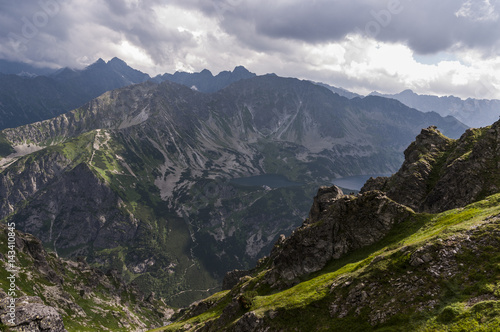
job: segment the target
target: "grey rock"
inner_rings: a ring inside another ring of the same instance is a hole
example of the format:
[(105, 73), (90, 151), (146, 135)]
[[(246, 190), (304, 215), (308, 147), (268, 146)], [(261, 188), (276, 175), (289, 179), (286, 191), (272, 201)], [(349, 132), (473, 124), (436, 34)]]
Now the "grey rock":
[(68, 332), (66, 330), (61, 316), (55, 308), (43, 304), (39, 297), (31, 297), (26, 296), (16, 299), (15, 324), (11, 324), (9, 321), (8, 310), (7, 306), (11, 298), (6, 298), (0, 301), (0, 319), (2, 323), (10, 327), (14, 331), (23, 331), (36, 332), (40, 331), (61, 332)]
[(234, 329), (234, 331), (241, 332), (253, 332), (257, 331), (260, 324), (261, 324), (261, 320), (258, 318), (254, 312), (246, 312), (236, 323)]
[[(328, 190), (323, 188), (315, 198), (309, 219), (287, 239), (273, 248), (270, 257), (273, 267), (266, 275), (266, 281), (277, 288), (292, 284), (301, 276), (320, 270), (332, 259), (337, 259), (352, 251), (374, 243), (384, 237), (394, 225), (412, 216), (414, 212), (406, 207), (393, 201), (380, 191), (371, 191), (358, 196), (338, 196), (339, 189), (335, 187)], [(311, 223), (312, 220), (319, 220), (315, 223)], [(327, 197), (322, 197), (322, 193)]]
[(324, 186), (319, 188), (317, 194), (314, 198), (313, 204), (310, 211), (309, 216), (308, 222), (313, 223), (319, 221), (318, 218), (322, 217), (322, 212), (331, 205), (334, 201), (343, 197), (344, 195), (342, 191), (339, 187), (335, 186), (328, 187)]
[(235, 270), (227, 272), (223, 280), (222, 286), (222, 290), (228, 290), (234, 287), (242, 277), (249, 275), (250, 275), (251, 271), (243, 270)]
[(468, 129), (458, 140), (453, 140), (444, 136), (434, 127), (423, 129), (416, 139), (405, 151), (405, 160), (399, 171), (389, 178), (370, 179), (360, 191), (380, 190), (385, 192), (387, 196), (399, 203), (406, 205), (418, 212), (428, 212), (435, 213), (467, 205), (499, 191), (500, 187), (500, 169), (496, 159), (500, 152), (500, 120), (489, 127), (477, 129)]

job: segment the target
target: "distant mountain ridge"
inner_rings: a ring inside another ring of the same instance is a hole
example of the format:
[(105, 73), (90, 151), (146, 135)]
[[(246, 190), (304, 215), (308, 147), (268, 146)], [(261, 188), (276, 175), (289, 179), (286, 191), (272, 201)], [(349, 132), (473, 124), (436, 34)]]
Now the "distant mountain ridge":
[(49, 75), (55, 72), (56, 69), (36, 67), (25, 63), (0, 59), (0, 73), (31, 77), (43, 75)]
[(363, 96), (359, 94), (352, 92), (343, 88), (332, 86), (324, 83), (318, 82), (312, 82), (320, 86), (326, 87), (328, 89), (340, 95), (341, 96), (351, 99), (358, 97), (362, 98)]
[(76, 108), (105, 92), (133, 84), (141, 83), (150, 80), (159, 83), (167, 80), (188, 86), (201, 92), (215, 92), (239, 80), (257, 76), (241, 66), (236, 67), (233, 72), (223, 71), (214, 77), (208, 69), (198, 73), (177, 72), (173, 74), (166, 74), (152, 78), (147, 74), (129, 67), (123, 60), (115, 57), (107, 62), (101, 59), (81, 70), (77, 70), (66, 67), (58, 70), (40, 69), (25, 64), (0, 60), (0, 129), (11, 128), (39, 121), (46, 120)]
[(209, 70), (205, 69), (199, 73), (177, 72), (173, 74), (169, 74), (159, 75), (152, 79), (154, 81), (160, 83), (164, 81), (169, 81), (187, 86), (201, 92), (212, 93), (220, 90), (233, 83), (243, 79), (253, 78), (257, 74), (249, 72), (244, 66), (236, 66), (232, 72), (228, 71), (223, 71), (214, 76)]
[[(159, 75), (152, 78), (148, 75), (130, 67), (122, 60), (115, 57), (106, 63), (102, 58), (83, 70), (64, 68), (57, 70), (46, 68), (38, 68), (27, 64), (3, 60), (0, 60), (0, 129), (17, 126), (51, 118), (77, 107), (107, 91), (129, 85), (151, 80), (158, 83), (169, 81), (184, 85), (201, 92), (212, 93), (240, 80), (257, 76), (242, 66), (235, 67), (233, 71), (223, 71), (214, 76), (207, 68), (198, 73), (178, 72)], [(442, 97), (415, 94), (410, 89), (397, 94), (382, 94), (374, 91), (370, 94), (398, 100), (408, 106), (424, 112), (434, 111), (443, 116), (451, 115), (469, 126), (476, 127), (484, 126), (496, 120), (500, 114), (500, 100), (471, 99), (463, 100), (455, 96)], [(324, 83), (316, 82), (315, 83), (349, 99), (363, 96), (340, 87), (335, 87)]]
[(500, 100), (475, 99), (471, 98), (464, 100), (454, 96), (447, 96), (441, 97), (430, 95), (420, 95), (415, 93), (411, 90), (405, 90), (397, 94), (381, 94), (377, 92), (373, 92), (370, 94), (398, 100), (408, 106), (415, 108), (424, 112), (434, 111), (443, 116), (453, 116), (465, 124), (472, 127), (484, 127), (498, 120), (500, 113)]
[(64, 68), (49, 74), (48, 76), (25, 77), (17, 75), (0, 74), (0, 129), (10, 128), (51, 118), (78, 107), (107, 91), (136, 83), (140, 83), (149, 79), (149, 75), (144, 74), (129, 67), (121, 60), (114, 58), (106, 63), (102, 59), (82, 70), (75, 70), (68, 68)]

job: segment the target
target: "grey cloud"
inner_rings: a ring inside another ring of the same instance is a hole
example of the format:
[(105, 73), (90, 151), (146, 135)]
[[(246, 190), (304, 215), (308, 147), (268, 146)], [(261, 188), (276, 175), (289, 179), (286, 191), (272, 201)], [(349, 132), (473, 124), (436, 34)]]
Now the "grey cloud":
[[(137, 47), (144, 50), (159, 65), (167, 63), (184, 47), (192, 47), (195, 43), (191, 34), (185, 31), (181, 32), (174, 26), (166, 26), (160, 22), (152, 9), (152, 5), (164, 3), (164, 1), (134, 1), (114, 0), (91, 2), (80, 0), (41, 0), (31, 1), (3, 2), (0, 6), (0, 57), (12, 60), (33, 61), (47, 63), (59, 63), (63, 65), (78, 65), (76, 59), (83, 56), (80, 52), (91, 58), (108, 50), (112, 53), (109, 43), (119, 43), (121, 39), (125, 39)], [(36, 18), (40, 19), (37, 25)]]
[[(333, 42), (343, 39), (349, 33), (361, 33), (385, 42), (404, 42), (418, 53), (425, 54), (434, 53), (445, 50), (458, 43), (464, 47), (489, 49), (493, 46), (500, 44), (500, 22), (498, 18), (500, 11), (500, 1), (492, 0), (418, 0), (389, 0), (385, 1), (363, 0), (342, 1), (338, 0), (319, 0), (307, 1), (297, 0), (274, 2), (259, 0), (232, 0), (210, 1), (208, 5), (201, 6), (199, 1), (192, 0), (178, 5), (201, 9), (208, 15), (216, 16), (225, 30), (253, 46), (258, 46), (258, 38), (285, 39), (297, 40), (308, 43)], [(247, 27), (242, 34), (242, 25)]]

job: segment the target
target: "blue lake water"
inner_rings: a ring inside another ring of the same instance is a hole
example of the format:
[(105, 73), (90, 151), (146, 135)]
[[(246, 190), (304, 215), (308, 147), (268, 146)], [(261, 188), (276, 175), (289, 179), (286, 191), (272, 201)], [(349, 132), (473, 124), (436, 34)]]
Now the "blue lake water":
[(272, 174), (263, 174), (265, 175), (260, 175), (248, 177), (232, 179), (230, 182), (236, 184), (244, 186), (267, 186), (274, 189), (277, 188), (296, 186), (302, 185), (303, 184), (291, 181), (284, 176), (280, 175)]
[(359, 191), (370, 177), (388, 176), (392, 175), (389, 173), (385, 173), (387, 174), (375, 174), (363, 175), (351, 176), (340, 178), (335, 179), (331, 182), (335, 185), (346, 189), (355, 190)]

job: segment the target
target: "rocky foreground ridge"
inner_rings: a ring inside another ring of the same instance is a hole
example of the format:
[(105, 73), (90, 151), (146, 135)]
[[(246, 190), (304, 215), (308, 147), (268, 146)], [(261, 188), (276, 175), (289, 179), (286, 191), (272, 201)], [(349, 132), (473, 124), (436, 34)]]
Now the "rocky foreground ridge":
[(500, 121), (489, 127), (468, 130), (457, 140), (446, 138), (434, 127), (425, 128), (405, 152), (405, 162), (399, 171), (391, 177), (370, 179), (358, 196), (345, 195), (335, 186), (321, 188), (315, 198), (309, 217), (287, 238), (281, 237), (268, 257), (261, 260), (255, 269), (248, 271), (233, 271), (226, 276), (225, 285), (227, 289), (180, 312), (172, 324), (160, 330), (173, 331), (384, 331), (390, 330), (421, 331), (491, 331), (500, 329), (500, 252), (500, 184), (498, 156)]
[[(84, 260), (74, 261), (60, 259), (53, 253), (47, 253), (40, 240), (29, 234), (15, 231), (15, 264), (15, 278), (12, 283), (16, 287), (11, 287), (11, 277), (8, 247), (8, 227), (0, 223), (0, 331), (48, 331), (55, 332), (88, 330), (103, 331), (144, 331), (148, 328), (162, 325), (174, 312), (152, 294), (145, 296), (132, 286), (126, 285), (112, 269), (107, 274), (89, 266)], [(11, 319), (11, 298), (15, 298), (15, 320)]]
[(500, 153), (500, 122), (496, 122), (492, 126), (476, 129), (469, 129), (457, 140), (450, 139), (441, 134), (435, 127), (425, 128), (412, 144), (405, 150), (405, 160), (400, 170), (389, 178), (383, 178), (370, 179), (362, 189), (362, 193), (373, 190), (380, 190), (386, 192), (388, 197), (410, 207), (418, 212), (427, 212), (434, 213), (464, 206), (499, 192), (500, 188), (500, 165), (498, 160)]

